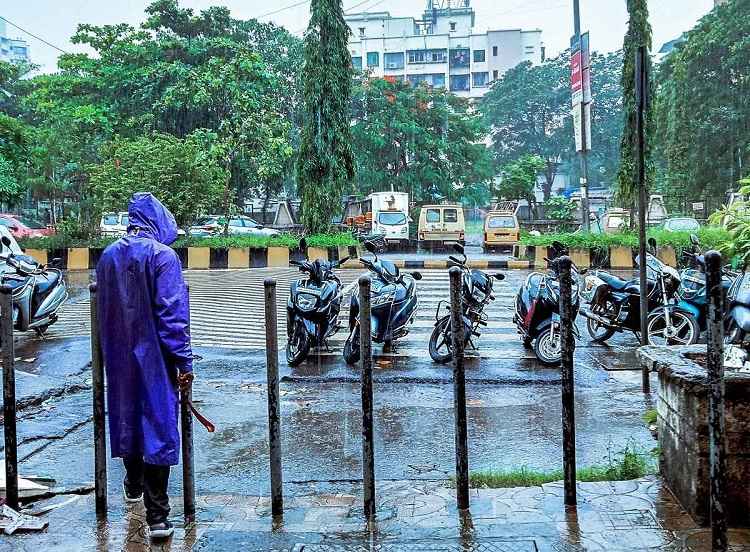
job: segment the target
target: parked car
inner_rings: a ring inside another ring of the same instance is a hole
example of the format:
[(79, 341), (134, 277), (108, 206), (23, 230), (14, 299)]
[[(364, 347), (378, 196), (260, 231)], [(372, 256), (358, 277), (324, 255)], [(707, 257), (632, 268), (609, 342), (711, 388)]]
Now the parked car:
[(484, 223), (483, 246), (484, 251), (488, 252), (493, 250), (502, 248), (511, 249), (517, 244), (520, 238), (520, 226), (517, 218), (512, 211), (498, 210), (496, 211), (490, 211), (487, 215)]
[[(269, 237), (281, 234), (278, 230), (267, 228), (257, 222), (249, 217), (243, 216), (237, 216), (229, 219), (229, 234), (235, 236), (248, 236)], [(220, 235), (223, 231), (227, 220), (222, 216), (207, 216), (196, 221), (191, 227), (189, 231), (191, 236), (196, 237), (206, 237)]]
[(428, 205), (421, 207), (418, 230), (418, 238), (421, 246), (445, 245), (449, 243), (458, 243), (463, 245), (465, 241), (465, 223), (463, 209), (459, 204), (452, 205)]
[(11, 214), (0, 214), (0, 225), (7, 227), (12, 235), (15, 239), (32, 238), (49, 236), (54, 234), (54, 229), (50, 228), (39, 222), (22, 216)]
[(127, 212), (120, 212), (118, 213), (111, 213), (105, 214), (101, 217), (100, 226), (100, 231), (103, 236), (119, 237), (126, 234), (129, 221)]
[(671, 232), (697, 232), (700, 228), (700, 224), (696, 219), (689, 217), (675, 217), (667, 220), (664, 224), (664, 230)]

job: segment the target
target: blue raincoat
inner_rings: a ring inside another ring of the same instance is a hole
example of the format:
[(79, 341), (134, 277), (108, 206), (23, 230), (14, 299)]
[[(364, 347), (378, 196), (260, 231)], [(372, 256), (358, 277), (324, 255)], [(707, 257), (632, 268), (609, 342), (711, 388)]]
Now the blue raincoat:
[(189, 299), (178, 256), (169, 246), (177, 238), (177, 225), (172, 214), (151, 193), (136, 193), (130, 201), (128, 235), (108, 247), (97, 264), (98, 306), (103, 354), (106, 368), (108, 408), (112, 457), (142, 456), (146, 463), (157, 465), (174, 465), (178, 463), (180, 446), (178, 429), (179, 397), (176, 382), (177, 373), (192, 372), (192, 353), (189, 334)]

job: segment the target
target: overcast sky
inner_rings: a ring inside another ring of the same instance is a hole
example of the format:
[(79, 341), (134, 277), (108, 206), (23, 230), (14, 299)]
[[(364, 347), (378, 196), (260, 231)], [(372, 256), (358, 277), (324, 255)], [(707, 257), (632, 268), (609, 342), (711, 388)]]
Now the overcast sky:
[[(84, 22), (99, 25), (127, 22), (137, 26), (144, 18), (143, 10), (149, 4), (150, 0), (0, 0), (0, 16), (68, 52), (82, 51), (80, 47), (70, 44), (69, 39), (74, 32), (78, 23)], [(554, 55), (567, 47), (572, 30), (572, 0), (471, 0), (475, 10), (477, 31), (507, 28), (541, 29), (549, 55)], [(591, 31), (591, 47), (599, 52), (620, 49), (627, 22), (626, 0), (581, 0), (582, 27)], [(713, 8), (713, 0), (650, 0), (651, 20), (654, 31), (654, 48), (657, 52), (661, 45), (693, 27), (699, 19)], [(247, 19), (301, 3), (301, 0), (181, 0), (181, 5), (198, 11), (212, 5), (226, 5), (235, 18)], [(424, 0), (344, 0), (344, 8), (357, 12), (366, 11), (388, 11), (394, 16), (419, 16), (428, 2)], [(9, 35), (27, 39), (31, 46), (32, 61), (42, 66), (43, 71), (56, 71), (56, 59), (60, 52), (8, 24)], [(309, 1), (260, 19), (284, 26), (292, 32), (301, 34), (308, 21)]]

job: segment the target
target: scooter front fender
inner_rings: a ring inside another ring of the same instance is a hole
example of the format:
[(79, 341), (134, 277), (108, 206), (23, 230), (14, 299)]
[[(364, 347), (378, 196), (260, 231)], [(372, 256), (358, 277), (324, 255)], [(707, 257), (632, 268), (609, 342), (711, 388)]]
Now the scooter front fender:
[(735, 305), (730, 311), (729, 315), (735, 322), (738, 327), (743, 331), (750, 334), (750, 308), (743, 305)]

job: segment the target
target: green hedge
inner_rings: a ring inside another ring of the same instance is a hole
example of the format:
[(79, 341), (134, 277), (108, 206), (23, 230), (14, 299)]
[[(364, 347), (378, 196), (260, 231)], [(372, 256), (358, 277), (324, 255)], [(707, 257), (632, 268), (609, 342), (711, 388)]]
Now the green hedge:
[[(634, 232), (621, 232), (612, 234), (602, 233), (580, 233), (555, 233), (536, 236), (525, 234), (520, 241), (520, 245), (533, 246), (550, 246), (554, 241), (558, 241), (571, 248), (594, 249), (603, 250), (613, 246), (638, 247), (638, 235)], [(667, 232), (661, 229), (655, 229), (647, 232), (648, 238), (653, 237), (659, 246), (673, 246), (679, 254), (682, 250), (691, 246), (690, 232)], [(706, 227), (700, 229), (697, 233), (700, 239), (702, 250), (717, 249), (722, 244), (731, 238), (729, 232), (722, 228), (716, 227)]]
[[(173, 248), (198, 247), (208, 247), (214, 249), (247, 248), (264, 249), (271, 247), (285, 247), (292, 250), (299, 246), (300, 237), (292, 234), (282, 234), (274, 237), (235, 236), (202, 238), (180, 238), (173, 244)], [(76, 247), (103, 248), (114, 242), (115, 238), (74, 239), (63, 235), (57, 235), (49, 237), (20, 240), (19, 245), (25, 249), (55, 250)], [(312, 235), (305, 238), (309, 247), (318, 247), (322, 248), (357, 245), (358, 241), (348, 232)]]

